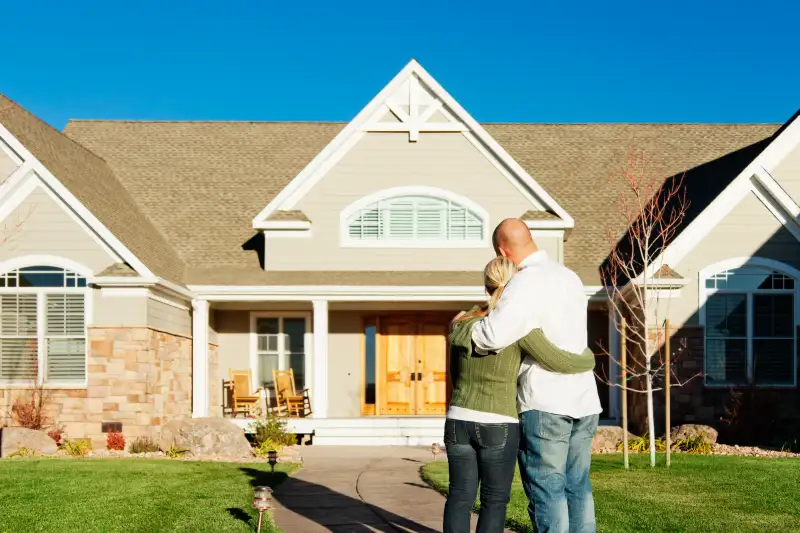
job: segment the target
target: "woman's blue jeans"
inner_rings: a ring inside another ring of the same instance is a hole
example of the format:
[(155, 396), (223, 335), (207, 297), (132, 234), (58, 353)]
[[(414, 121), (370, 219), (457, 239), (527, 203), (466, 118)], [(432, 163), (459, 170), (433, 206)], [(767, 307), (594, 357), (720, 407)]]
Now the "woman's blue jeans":
[(469, 533), (471, 514), (480, 485), (480, 511), (476, 533), (502, 533), (515, 469), (520, 436), (518, 423), (485, 424), (446, 419), (444, 440), (449, 464), (449, 491), (444, 514), (444, 533)]

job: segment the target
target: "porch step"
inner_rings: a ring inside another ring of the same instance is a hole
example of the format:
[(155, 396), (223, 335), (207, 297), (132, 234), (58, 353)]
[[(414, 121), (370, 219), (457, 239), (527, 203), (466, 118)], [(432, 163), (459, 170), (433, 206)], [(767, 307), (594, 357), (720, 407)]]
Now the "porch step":
[(375, 417), (365, 418), (331, 420), (315, 428), (313, 444), (322, 445), (353, 445), (376, 446), (428, 446), (435, 442), (442, 443), (444, 428), (444, 417)]

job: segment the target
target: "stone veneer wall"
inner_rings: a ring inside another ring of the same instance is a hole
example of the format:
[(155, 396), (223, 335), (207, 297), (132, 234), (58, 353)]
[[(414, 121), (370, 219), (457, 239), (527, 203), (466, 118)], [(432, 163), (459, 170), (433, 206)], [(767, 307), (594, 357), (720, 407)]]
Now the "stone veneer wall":
[[(673, 426), (683, 423), (701, 423), (717, 427), (724, 425), (723, 419), (730, 416), (729, 411), (733, 405), (732, 396), (733, 391), (748, 392), (750, 387), (726, 388), (709, 388), (704, 385), (704, 353), (705, 343), (703, 326), (684, 326), (671, 331), (671, 350), (675, 359), (673, 367), (673, 386), (676, 378), (686, 385), (671, 388), (671, 422)], [(800, 412), (800, 391), (796, 388), (755, 388), (759, 403), (769, 407), (771, 416), (779, 418), (796, 418)], [(642, 435), (647, 432), (646, 417), (646, 394), (628, 392), (629, 418), (632, 431)], [(654, 392), (654, 413), (656, 432), (659, 436), (664, 433), (665, 413), (665, 394), (662, 390)], [(657, 330), (651, 330), (651, 339), (657, 338)], [(643, 383), (630, 385), (643, 390)], [(798, 362), (798, 383), (800, 383), (800, 360)], [(800, 328), (798, 328), (798, 340), (800, 343)]]
[[(82, 389), (56, 389), (48, 391), (50, 396), (48, 413), (50, 421), (65, 425), (68, 438), (90, 438), (94, 448), (104, 448), (106, 436), (102, 431), (101, 422), (122, 422), (122, 431), (128, 441), (138, 436), (156, 436), (161, 426), (170, 420), (191, 416), (192, 346), (191, 339), (142, 327), (89, 327), (88, 386)], [(17, 395), (29, 393), (19, 390), (0, 390), (0, 405), (11, 405)]]

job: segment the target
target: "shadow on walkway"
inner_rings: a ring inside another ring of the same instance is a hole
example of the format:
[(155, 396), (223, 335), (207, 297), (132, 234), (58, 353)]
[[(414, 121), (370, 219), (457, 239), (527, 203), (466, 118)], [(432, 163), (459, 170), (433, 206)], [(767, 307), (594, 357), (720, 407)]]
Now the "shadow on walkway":
[[(285, 508), (317, 524), (328, 531), (340, 533), (397, 533), (402, 531), (417, 533), (439, 533), (436, 530), (355, 498), (334, 491), (327, 487), (293, 477), (290, 477), (275, 489), (274, 498)], [(276, 484), (273, 474), (252, 468), (240, 468), (249, 478), (252, 487)], [(287, 531), (295, 531), (290, 524), (279, 524)], [(245, 511), (228, 509), (229, 513), (236, 517), (239, 511)], [(250, 523), (249, 514), (246, 519), (242, 517), (243, 521)]]

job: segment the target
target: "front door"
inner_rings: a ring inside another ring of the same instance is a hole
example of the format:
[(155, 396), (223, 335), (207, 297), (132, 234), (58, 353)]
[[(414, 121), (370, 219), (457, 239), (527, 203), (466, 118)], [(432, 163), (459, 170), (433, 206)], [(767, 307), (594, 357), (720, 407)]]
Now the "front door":
[(377, 391), (378, 415), (443, 415), (446, 409), (448, 352), (447, 343), (447, 319), (435, 316), (389, 316), (379, 317), (380, 342)]

